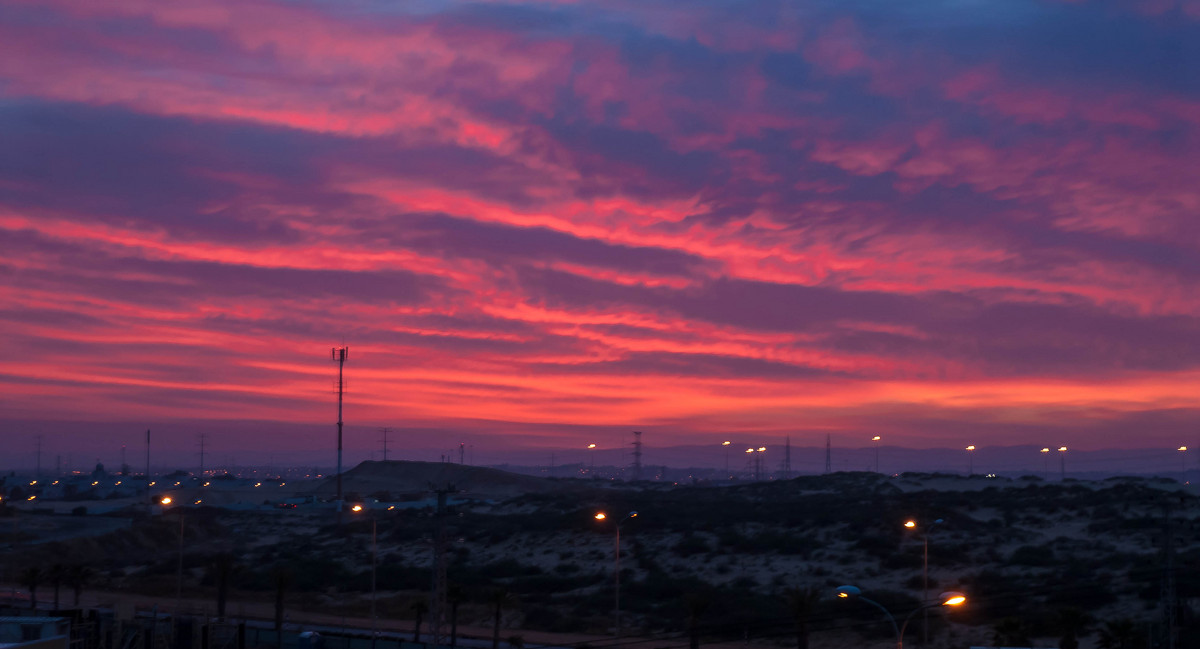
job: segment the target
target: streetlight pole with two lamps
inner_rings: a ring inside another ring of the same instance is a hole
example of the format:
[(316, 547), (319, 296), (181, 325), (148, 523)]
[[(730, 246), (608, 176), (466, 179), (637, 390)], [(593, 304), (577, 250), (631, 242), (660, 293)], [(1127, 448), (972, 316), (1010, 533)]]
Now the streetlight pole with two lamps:
[[(373, 512), (369, 512), (371, 523), (372, 535), (371, 550), (371, 604), (370, 608), (372, 647), (374, 647), (379, 634), (378, 629), (377, 604), (377, 519)], [(368, 510), (361, 504), (356, 504), (351, 507), (351, 511), (356, 515)]]
[[(638, 516), (638, 511), (630, 511), (626, 516), (615, 523), (614, 577), (614, 597), (615, 611), (614, 615), (615, 629), (615, 637), (619, 640), (621, 636), (620, 593), (620, 538), (621, 526), (625, 521)], [(600, 522), (608, 519), (608, 515), (604, 512), (597, 512), (593, 517)]]
[[(935, 525), (945, 522), (940, 518), (933, 521), (930, 525), (921, 529), (923, 540), (923, 587), (922, 602), (927, 602), (929, 586), (928, 575), (929, 539), (929, 534)], [(926, 613), (923, 618), (923, 640), (926, 645), (928, 641), (927, 608)], [(915, 520), (911, 519), (904, 522), (904, 527), (908, 529), (917, 529), (919, 526)]]
[(859, 599), (877, 608), (883, 612), (891, 624), (896, 636), (896, 649), (903, 649), (903, 637), (909, 623), (918, 611), (927, 611), (931, 608), (935, 608), (943, 606), (952, 607), (960, 606), (966, 602), (966, 596), (959, 592), (951, 591), (943, 592), (935, 603), (924, 603), (905, 617), (902, 624), (898, 626), (894, 617), (883, 605), (862, 595), (860, 588), (850, 585), (843, 585), (836, 589), (837, 597), (844, 599)]

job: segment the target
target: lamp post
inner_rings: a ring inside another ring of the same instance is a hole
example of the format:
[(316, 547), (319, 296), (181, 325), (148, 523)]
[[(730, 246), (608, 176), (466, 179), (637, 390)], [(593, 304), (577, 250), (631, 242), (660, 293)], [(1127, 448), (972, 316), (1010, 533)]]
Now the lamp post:
[[(182, 508), (176, 508), (176, 512), (179, 520), (179, 535), (177, 569), (177, 594), (174, 615), (176, 620), (180, 615), (183, 572), (184, 530), (184, 513)], [(160, 498), (159, 503), (164, 509), (168, 507), (173, 503), (173, 499), (169, 496), (164, 496)]]
[(1046, 479), (1048, 480), (1049, 476), (1048, 469), (1048, 461), (1050, 450), (1051, 449), (1047, 447), (1043, 447), (1040, 452), (1043, 456), (1044, 460), (1043, 465), (1043, 472)]
[(1181, 463), (1181, 482), (1185, 483), (1187, 482), (1186, 461), (1186, 453), (1189, 447), (1185, 446), (1181, 446), (1176, 449), (1180, 453)]
[(967, 453), (968, 463), (968, 472), (967, 476), (970, 477), (973, 475), (973, 453), (977, 447), (974, 445), (969, 445), (965, 447)]
[[(374, 647), (378, 636), (377, 613), (377, 584), (376, 580), (377, 572), (377, 521), (373, 511), (370, 515), (372, 530), (371, 557), (371, 605), (370, 609), (372, 640), (372, 647)], [(360, 504), (356, 504), (351, 507), (351, 511), (356, 514), (362, 513), (366, 509)]]
[(871, 440), (873, 444), (875, 452), (875, 472), (879, 473), (880, 468), (879, 459), (879, 443), (881, 440), (881, 436), (875, 435)]
[(587, 445), (589, 462), (589, 476), (594, 478), (594, 450), (596, 447), (596, 443), (591, 443)]
[[(923, 587), (922, 602), (928, 602), (928, 568), (929, 546), (929, 534), (934, 526), (943, 522), (943, 519), (934, 519), (932, 524), (921, 529), (923, 538)], [(923, 643), (928, 645), (928, 634), (927, 611), (923, 618)], [(915, 520), (911, 519), (904, 522), (904, 527), (908, 529), (917, 529), (919, 526)]]
[(1069, 449), (1065, 446), (1061, 446), (1057, 449), (1060, 454), (1061, 481), (1065, 481), (1065, 461), (1066, 453)]
[[(621, 526), (625, 521), (638, 516), (638, 511), (630, 511), (625, 517), (616, 522), (615, 527), (614, 574), (615, 636), (618, 641), (621, 636), (620, 593), (620, 536)], [(605, 521), (608, 517), (605, 512), (597, 512), (593, 517), (599, 521)]]
[(722, 445), (725, 451), (725, 474), (727, 480), (729, 477), (729, 450), (731, 443), (730, 441), (723, 441)]
[(903, 649), (903, 637), (909, 623), (918, 611), (927, 611), (931, 608), (935, 608), (943, 606), (954, 607), (960, 606), (966, 602), (966, 596), (959, 592), (952, 591), (942, 592), (936, 603), (924, 603), (905, 617), (902, 624), (898, 626), (894, 617), (886, 608), (877, 602), (866, 597), (861, 594), (861, 589), (850, 585), (844, 585), (836, 588), (836, 596), (842, 599), (859, 599), (877, 608), (883, 612), (891, 624), (896, 636), (896, 649)]

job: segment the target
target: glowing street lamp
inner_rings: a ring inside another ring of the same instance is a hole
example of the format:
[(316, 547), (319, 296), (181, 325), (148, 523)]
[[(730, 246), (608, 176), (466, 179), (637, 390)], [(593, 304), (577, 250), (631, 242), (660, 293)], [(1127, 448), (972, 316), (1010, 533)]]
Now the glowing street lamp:
[(1048, 460), (1050, 451), (1050, 447), (1044, 447), (1039, 451), (1043, 456), (1044, 460), (1043, 465), (1043, 473), (1046, 479), (1049, 480), (1048, 465)]
[(589, 474), (594, 476), (594, 451), (597, 445), (595, 443), (591, 443), (587, 445), (589, 461)]
[[(616, 522), (615, 526), (614, 563), (614, 570), (615, 636), (619, 641), (621, 634), (620, 597), (620, 536), (621, 526), (625, 521), (638, 516), (638, 511), (630, 511), (625, 517)], [(605, 512), (597, 512), (594, 516), (595, 520), (602, 521), (607, 520), (608, 516)]]
[(1176, 449), (1180, 453), (1182, 481), (1186, 482), (1187, 475), (1186, 466), (1186, 453), (1189, 447), (1185, 446), (1181, 446)]
[(1065, 461), (1066, 453), (1069, 449), (1065, 446), (1062, 446), (1057, 449), (1060, 454), (1060, 461), (1061, 477), (1062, 481), (1065, 481)]
[(725, 473), (726, 477), (729, 477), (729, 451), (731, 443), (730, 441), (723, 441), (722, 445), (725, 451)]
[(977, 447), (974, 445), (969, 445), (965, 447), (968, 459), (968, 477), (971, 477), (973, 474), (973, 453)]
[(932, 608), (947, 607), (957, 607), (966, 603), (967, 597), (962, 593), (954, 591), (941, 592), (936, 602), (924, 603), (906, 616), (901, 626), (897, 626), (894, 616), (883, 606), (877, 602), (862, 595), (861, 589), (851, 585), (844, 585), (838, 587), (835, 591), (837, 597), (841, 599), (857, 599), (867, 603), (877, 608), (883, 612), (891, 624), (896, 636), (896, 649), (903, 649), (903, 637), (909, 623), (918, 611), (926, 611)]
[(875, 451), (875, 472), (879, 473), (880, 464), (879, 463), (879, 443), (881, 440), (880, 436), (877, 435), (871, 438)]

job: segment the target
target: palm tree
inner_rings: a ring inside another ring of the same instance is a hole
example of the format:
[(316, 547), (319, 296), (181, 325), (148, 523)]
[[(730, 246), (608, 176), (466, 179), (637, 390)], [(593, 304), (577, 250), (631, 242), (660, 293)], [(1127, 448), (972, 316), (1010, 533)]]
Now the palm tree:
[(510, 597), (510, 593), (506, 590), (502, 588), (494, 588), (490, 594), (490, 602), (494, 608), (494, 623), (492, 643), (492, 649), (499, 649), (500, 631), (501, 618), (504, 605)]
[(63, 564), (59, 563), (53, 564), (48, 572), (47, 576), (53, 588), (53, 610), (60, 610), (60, 596), (61, 588), (66, 577), (66, 569)]
[(284, 565), (278, 564), (272, 572), (275, 588), (274, 628), (276, 632), (277, 643), (277, 647), (281, 647), (283, 639), (283, 627), (285, 594), (291, 580), (291, 573)]
[(231, 553), (222, 553), (215, 556), (211, 569), (217, 586), (216, 602), (217, 608), (217, 616), (220, 620), (224, 620), (229, 591), (232, 579), (237, 569), (237, 565)]
[(797, 639), (797, 649), (809, 649), (809, 621), (813, 608), (819, 600), (820, 593), (817, 589), (810, 586), (802, 588), (797, 587), (789, 589), (785, 592), (788, 608), (794, 621)]
[(413, 643), (420, 643), (420, 631), (424, 616), (428, 611), (428, 603), (423, 599), (419, 599), (412, 603), (410, 607), (413, 611), (415, 615)]
[(20, 573), (19, 583), (26, 588), (30, 594), (30, 598), (31, 610), (36, 613), (37, 605), (37, 589), (45, 576), (45, 571), (36, 566), (30, 566)]
[(703, 615), (710, 605), (710, 600), (706, 595), (699, 593), (690, 593), (684, 597), (686, 607), (688, 612), (688, 623), (689, 645), (689, 649), (699, 649), (699, 623)]
[(66, 579), (67, 583), (72, 589), (74, 597), (74, 607), (77, 608), (80, 606), (81, 595), (84, 588), (94, 577), (94, 571), (88, 566), (80, 564), (76, 564), (71, 566), (67, 571)]
[(1082, 610), (1071, 606), (1060, 610), (1058, 614), (1058, 625), (1063, 635), (1059, 643), (1059, 649), (1079, 649), (1078, 637), (1084, 634), (1086, 626), (1089, 621), (1088, 615)]
[(451, 649), (456, 649), (457, 645), (457, 620), (458, 608), (464, 598), (465, 594), (461, 586), (454, 584), (449, 584), (447, 588), (447, 601), (450, 606), (450, 616), (451, 632), (450, 645)]
[(1137, 630), (1135, 623), (1127, 618), (1106, 622), (1099, 633), (1099, 646), (1103, 649), (1142, 649), (1146, 646), (1145, 639)]
[(1011, 646), (1015, 647), (1032, 645), (1032, 641), (1024, 624), (1020, 619), (1013, 617), (1008, 617), (1003, 619), (993, 627), (992, 644), (999, 646)]

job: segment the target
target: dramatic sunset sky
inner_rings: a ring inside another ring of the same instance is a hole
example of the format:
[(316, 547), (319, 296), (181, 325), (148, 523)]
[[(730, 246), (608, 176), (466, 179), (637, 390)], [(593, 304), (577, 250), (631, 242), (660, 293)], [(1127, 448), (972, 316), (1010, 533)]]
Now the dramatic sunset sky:
[(40, 433), (51, 453), (139, 439), (146, 427), (189, 453), (200, 430), (214, 434), (215, 454), (234, 448), (329, 449), (335, 420), (333, 346), (348, 345), (347, 446), (366, 453), (387, 425), (428, 446), (578, 448), (597, 439), (615, 447), (631, 429), (646, 430), (648, 445), (710, 444), (726, 438), (863, 445), (872, 434), (910, 447), (1061, 443), (1092, 448), (1192, 443), (1200, 430), (1200, 7), (1199, 0), (819, 0), (805, 1), (585, 0), (580, 2), (4, 0), (0, 3), (0, 296), (3, 432), (26, 455)]

